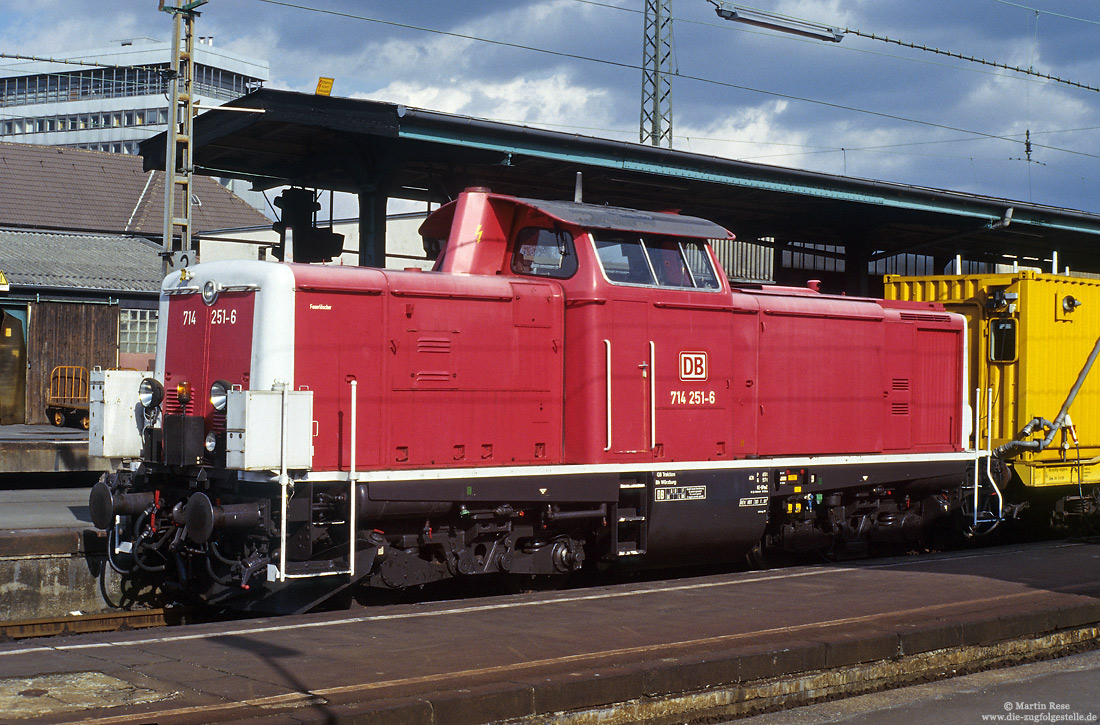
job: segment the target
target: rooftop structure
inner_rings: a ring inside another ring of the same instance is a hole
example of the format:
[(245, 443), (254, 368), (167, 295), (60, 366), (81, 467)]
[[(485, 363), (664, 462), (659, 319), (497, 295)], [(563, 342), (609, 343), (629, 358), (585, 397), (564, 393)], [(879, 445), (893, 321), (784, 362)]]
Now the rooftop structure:
[[(137, 154), (140, 141), (168, 128), (168, 76), (171, 42), (140, 38), (114, 42), (110, 47), (80, 52), (63, 59), (35, 60), (4, 60), (0, 67), (0, 141), (66, 146), (119, 153)], [(268, 63), (213, 46), (213, 38), (201, 38), (195, 49), (195, 96), (200, 105), (217, 106), (262, 86), (268, 75)]]
[[(159, 239), (163, 233), (164, 173), (143, 171), (141, 159), (131, 156), (67, 148), (8, 143), (0, 143), (0, 211), (0, 228), (11, 228), (127, 234)], [(198, 177), (192, 189), (194, 226), (197, 231), (221, 230), (249, 226), (270, 225), (266, 217), (210, 177)]]

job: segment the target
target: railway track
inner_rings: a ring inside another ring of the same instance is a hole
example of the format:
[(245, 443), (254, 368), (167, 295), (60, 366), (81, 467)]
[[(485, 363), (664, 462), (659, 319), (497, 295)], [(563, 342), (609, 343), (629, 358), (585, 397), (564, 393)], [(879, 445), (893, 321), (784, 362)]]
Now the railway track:
[(150, 609), (90, 614), (76, 614), (50, 618), (7, 621), (0, 621), (0, 641), (118, 631), (133, 629), (143, 629), (167, 626), (181, 623), (184, 614), (177, 608)]

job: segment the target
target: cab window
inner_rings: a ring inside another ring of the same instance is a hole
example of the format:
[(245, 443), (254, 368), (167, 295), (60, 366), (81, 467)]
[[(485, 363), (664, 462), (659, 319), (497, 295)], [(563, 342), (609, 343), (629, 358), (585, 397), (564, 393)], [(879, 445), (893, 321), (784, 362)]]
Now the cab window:
[(699, 241), (685, 239), (680, 242), (681, 250), (696, 287), (700, 288), (717, 290), (720, 286), (705, 244)]
[(660, 286), (681, 287), (692, 287), (693, 285), (687, 266), (680, 252), (678, 240), (671, 238), (661, 238), (651, 241), (646, 245), (657, 281)]
[(518, 274), (559, 278), (569, 278), (577, 271), (577, 262), (572, 235), (567, 231), (532, 227), (528, 227), (521, 230), (517, 236), (511, 262), (511, 270)]
[(594, 235), (594, 242), (601, 265), (609, 281), (619, 283), (690, 289), (719, 289), (719, 283), (704, 243), (700, 241), (675, 237), (602, 232)]
[(654, 277), (641, 243), (641, 237), (635, 236), (617, 235), (613, 233), (606, 233), (594, 239), (598, 257), (609, 281), (630, 284), (655, 285)]

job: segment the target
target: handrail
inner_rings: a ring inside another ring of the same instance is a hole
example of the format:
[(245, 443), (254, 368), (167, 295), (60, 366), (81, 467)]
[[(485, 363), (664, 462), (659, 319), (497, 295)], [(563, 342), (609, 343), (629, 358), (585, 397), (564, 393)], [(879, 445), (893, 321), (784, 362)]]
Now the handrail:
[(650, 430), (651, 434), (650, 447), (651, 450), (656, 447), (656, 386), (655, 353), (655, 343), (649, 340), (649, 369), (650, 383), (649, 387), (650, 397)]
[(350, 422), (351, 434), (349, 473), (349, 574), (354, 576), (355, 570), (356, 526), (357, 512), (356, 507), (357, 501), (356, 480), (357, 448), (357, 381), (354, 377), (350, 382), (351, 388)]
[[(351, 414), (351, 444), (349, 480), (349, 487), (351, 494), (349, 504), (349, 526), (351, 533), (349, 544), (349, 565), (347, 569), (299, 574), (287, 574), (286, 567), (287, 518), (289, 491), (293, 484), (289, 478), (286, 464), (288, 443), (287, 438), (289, 399), (285, 384), (282, 390), (283, 398), (280, 475), (279, 479), (282, 490), (280, 513), (281, 517), (279, 581), (339, 575), (354, 575), (355, 567), (355, 528), (357, 515), (355, 489), (356, 485), (355, 476), (357, 450), (355, 440), (357, 429), (357, 380), (349, 381), (352, 387)], [(323, 483), (338, 483), (337, 481)]]
[(612, 379), (611, 341), (604, 338), (606, 363), (606, 434), (607, 444), (603, 451), (607, 452), (611, 451), (612, 445), (612, 395), (611, 391)]
[(280, 561), (278, 581), (283, 583), (286, 578), (287, 536), (287, 519), (289, 488), (290, 483), (288, 474), (287, 461), (288, 392), (286, 383), (279, 383), (281, 387), (281, 399), (282, 405), (281, 418), (280, 455), (280, 470), (279, 481), (281, 490), (280, 511)]
[(975, 450), (973, 485), (973, 490), (972, 531), (976, 531), (978, 523), (979, 507), (979, 473), (978, 469), (980, 445), (981, 393), (981, 388), (976, 388), (975, 393), (974, 418), (974, 452)]
[(997, 500), (998, 511), (997, 512), (997, 519), (1001, 520), (1003, 516), (1003, 497), (992, 475), (991, 465), (992, 455), (992, 420), (993, 392), (992, 387), (987, 389), (987, 431), (986, 462), (986, 475), (994, 489)]

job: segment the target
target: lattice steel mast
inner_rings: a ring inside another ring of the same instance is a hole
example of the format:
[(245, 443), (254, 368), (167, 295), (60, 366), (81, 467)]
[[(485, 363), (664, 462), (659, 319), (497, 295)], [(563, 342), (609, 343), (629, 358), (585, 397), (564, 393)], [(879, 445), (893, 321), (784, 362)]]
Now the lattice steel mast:
[(166, 144), (165, 173), (165, 194), (163, 240), (164, 271), (187, 266), (198, 260), (191, 244), (192, 208), (192, 122), (194, 115), (194, 23), (199, 14), (196, 10), (209, 0), (175, 1), (175, 5), (165, 6), (165, 0), (160, 0), (159, 9), (173, 15), (173, 32), (170, 83), (171, 95)]
[(672, 51), (672, 19), (670, 7), (671, 0), (645, 0), (643, 50), (643, 76), (640, 123), (640, 141), (657, 146), (663, 145), (671, 146), (672, 127), (671, 85), (669, 68)]

